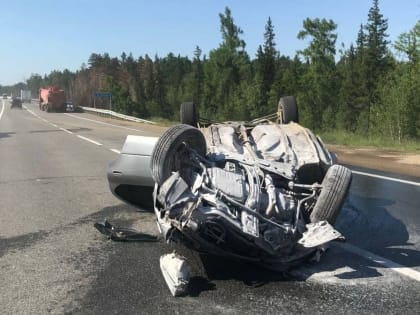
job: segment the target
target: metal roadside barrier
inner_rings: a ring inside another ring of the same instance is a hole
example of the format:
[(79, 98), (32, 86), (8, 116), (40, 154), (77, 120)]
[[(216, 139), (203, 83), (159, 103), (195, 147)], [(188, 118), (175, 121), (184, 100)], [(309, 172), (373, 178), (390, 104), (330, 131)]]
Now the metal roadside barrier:
[(85, 112), (89, 112), (97, 114), (101, 116), (105, 116), (118, 118), (119, 119), (137, 122), (152, 124), (157, 124), (154, 122), (150, 121), (139, 118), (126, 115), (115, 112), (111, 110), (101, 109), (89, 107), (81, 107)]

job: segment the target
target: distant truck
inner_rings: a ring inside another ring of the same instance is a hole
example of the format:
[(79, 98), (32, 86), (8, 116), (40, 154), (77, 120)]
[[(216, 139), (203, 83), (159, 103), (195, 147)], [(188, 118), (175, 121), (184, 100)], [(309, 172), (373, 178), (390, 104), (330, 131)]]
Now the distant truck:
[(39, 89), (39, 107), (41, 110), (49, 112), (53, 111), (58, 112), (64, 112), (66, 109), (66, 96), (64, 91), (58, 87), (54, 86)]
[(21, 90), (21, 97), (20, 97), (22, 102), (26, 102), (30, 103), (31, 101), (31, 91), (29, 90)]

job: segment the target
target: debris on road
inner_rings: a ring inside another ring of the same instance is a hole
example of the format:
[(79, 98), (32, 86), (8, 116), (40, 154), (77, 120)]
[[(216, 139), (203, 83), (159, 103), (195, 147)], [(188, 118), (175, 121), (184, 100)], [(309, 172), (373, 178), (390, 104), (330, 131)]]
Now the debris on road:
[(168, 287), (171, 293), (175, 297), (180, 296), (186, 294), (188, 288), (190, 269), (187, 263), (185, 258), (174, 252), (173, 253), (162, 255), (160, 258), (160, 266), (163, 276)]
[(97, 222), (93, 225), (99, 232), (105, 235), (110, 239), (114, 241), (136, 241), (151, 242), (155, 242), (159, 241), (159, 237), (152, 235), (143, 233), (131, 228), (124, 228), (113, 226), (106, 218), (103, 222)]

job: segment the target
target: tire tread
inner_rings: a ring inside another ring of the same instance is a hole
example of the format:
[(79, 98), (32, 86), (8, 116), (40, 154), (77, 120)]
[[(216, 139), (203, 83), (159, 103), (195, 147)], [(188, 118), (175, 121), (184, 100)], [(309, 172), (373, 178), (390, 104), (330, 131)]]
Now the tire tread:
[(329, 168), (322, 183), (323, 187), (320, 195), (310, 216), (311, 222), (317, 222), (323, 220), (327, 220), (330, 224), (334, 224), (337, 218), (343, 204), (351, 183), (352, 175), (350, 170), (343, 166), (339, 165), (334, 165)]

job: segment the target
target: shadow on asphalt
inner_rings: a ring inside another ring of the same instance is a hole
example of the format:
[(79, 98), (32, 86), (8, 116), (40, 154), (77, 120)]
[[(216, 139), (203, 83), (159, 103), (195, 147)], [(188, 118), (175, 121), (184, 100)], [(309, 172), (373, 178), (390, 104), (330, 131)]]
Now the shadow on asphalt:
[[(103, 271), (107, 276), (114, 275), (116, 281), (124, 279), (124, 283), (129, 286), (138, 286), (130, 283), (133, 274), (142, 273), (150, 282), (159, 279), (160, 287), (165, 287), (158, 265), (160, 256), (175, 250), (186, 258), (191, 268), (191, 276), (188, 295), (194, 297), (200, 296), (203, 292), (216, 290), (217, 281), (239, 282), (250, 288), (256, 288), (278, 282), (287, 283), (304, 281), (313, 275), (323, 272), (327, 272), (338, 280), (352, 280), (368, 278), (382, 277), (383, 275), (378, 269), (384, 266), (333, 246), (322, 256), (320, 262), (312, 263), (305, 263), (287, 272), (277, 272), (252, 264), (199, 253), (179, 245), (168, 245), (163, 242), (155, 243), (113, 243), (109, 245), (114, 249), (109, 252), (110, 265)], [(393, 204), (392, 200), (373, 198), (364, 198), (351, 193), (343, 208), (336, 225), (337, 229), (345, 235), (349, 243), (409, 267), (420, 266), (420, 251), (406, 248), (395, 248), (395, 246), (410, 246), (409, 239), (409, 234), (403, 222), (394, 217), (387, 211), (387, 207)], [(138, 213), (134, 207), (123, 205), (122, 206), (108, 207), (84, 219), (90, 221), (108, 218), (115, 223), (126, 227), (130, 226), (142, 215), (155, 216), (151, 213)], [(132, 269), (126, 274), (115, 274), (115, 266), (121, 266), (123, 256), (128, 265), (123, 268)], [(360, 204), (368, 205), (369, 212), (362, 211), (355, 206)], [(146, 277), (144, 267), (153, 273)], [(106, 285), (98, 277), (99, 287)], [(94, 296), (99, 292), (91, 292)]]
[(349, 243), (379, 255), (407, 267), (420, 267), (420, 252), (417, 245), (410, 242), (410, 235), (406, 225), (403, 221), (392, 215), (388, 209), (395, 204), (395, 201), (381, 198), (368, 198), (350, 192), (347, 202), (343, 208), (336, 225), (336, 227), (346, 238)]
[(47, 231), (38, 231), (36, 232), (30, 233), (17, 236), (8, 238), (0, 238), (0, 257), (1, 257), (10, 251), (18, 251), (30, 247), (39, 242), (45, 239), (51, 233)]
[[(411, 268), (420, 266), (420, 251), (413, 246), (417, 245), (409, 242), (410, 235), (404, 222), (394, 217), (387, 209), (396, 203), (393, 200), (377, 198), (371, 198), (363, 197), (357, 194), (350, 193), (343, 207), (335, 227), (345, 236), (348, 243), (402, 265)], [(321, 259), (320, 263), (310, 265), (306, 264), (292, 272), (295, 275), (304, 280), (317, 273), (326, 272), (333, 274), (335, 278), (345, 280), (353, 280), (367, 278), (383, 277), (383, 274), (377, 269), (386, 267), (369, 259), (361, 257), (355, 254), (341, 249), (333, 244), (333, 245)]]

